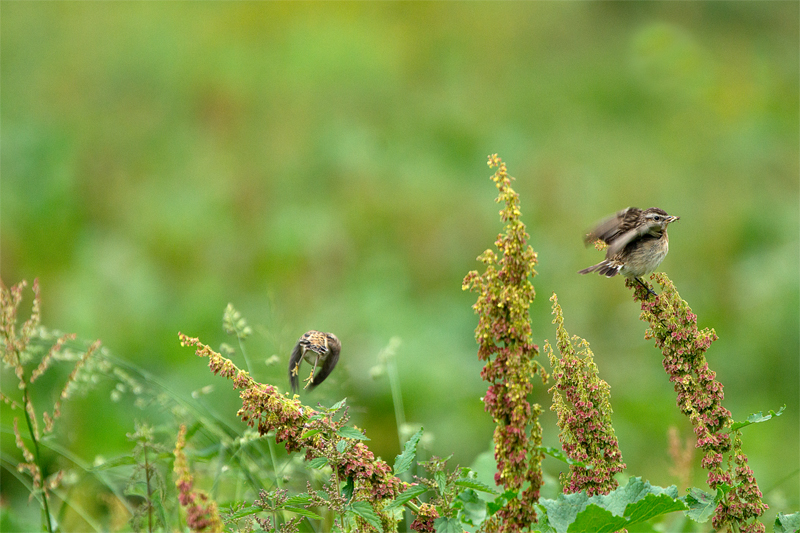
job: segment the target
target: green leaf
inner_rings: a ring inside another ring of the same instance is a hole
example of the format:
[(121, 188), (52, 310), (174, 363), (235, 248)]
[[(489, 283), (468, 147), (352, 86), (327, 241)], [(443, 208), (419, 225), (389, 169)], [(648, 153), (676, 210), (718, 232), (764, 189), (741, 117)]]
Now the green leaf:
[(427, 492), (428, 488), (423, 485), (415, 485), (410, 487), (402, 493), (393, 501), (385, 507), (387, 509), (400, 507), (409, 501), (426, 492)]
[(324, 457), (318, 457), (308, 461), (308, 468), (319, 469), (323, 467), (328, 463), (328, 459)]
[(718, 503), (716, 495), (709, 493), (697, 488), (691, 488), (684, 499), (688, 508), (686, 515), (693, 520), (700, 523), (706, 522), (712, 515)]
[(744, 422), (734, 422), (731, 427), (731, 431), (735, 431), (752, 424), (764, 422), (782, 415), (787, 405), (783, 405), (777, 412), (770, 410), (768, 415), (763, 415), (761, 411), (750, 415)]
[(462, 528), (459, 520), (455, 518), (441, 517), (434, 520), (434, 526), (436, 533), (463, 533), (463, 528)]
[(795, 533), (800, 531), (800, 512), (797, 513), (789, 514), (778, 513), (774, 523), (774, 533)]
[(286, 500), (285, 505), (290, 506), (303, 506), (311, 504), (311, 500), (310, 496), (306, 493), (301, 493), (290, 498)]
[(336, 434), (344, 438), (347, 438), (361, 440), (370, 440), (362, 432), (358, 430), (353, 427), (345, 426), (337, 430)]
[(678, 497), (677, 488), (673, 486), (666, 488), (652, 486), (638, 478), (631, 478), (626, 486), (618, 488), (607, 495), (597, 495), (589, 497), (584, 492), (559, 496), (556, 500), (541, 499), (539, 503), (546, 511), (549, 525), (559, 533), (601, 533), (617, 531), (666, 513), (686, 509), (685, 505)]
[(321, 520), (322, 518), (321, 516), (309, 510), (302, 507), (298, 507), (286, 505), (284, 505), (283, 509), (308, 518), (316, 520)]
[(445, 471), (437, 471), (439, 472), (434, 472), (433, 477), (436, 482), (438, 487), (438, 491), (440, 496), (444, 496), (446, 492), (446, 479), (447, 477)]
[(263, 511), (264, 509), (259, 506), (250, 506), (245, 508), (244, 508), (225, 516), (226, 521), (233, 521), (241, 519)]
[(354, 476), (349, 476), (342, 490), (342, 494), (346, 499), (347, 501), (351, 500), (353, 495), (354, 489)]
[(311, 429), (302, 434), (300, 438), (302, 439), (306, 439), (312, 437), (317, 434), (321, 433), (321, 429)]
[(540, 446), (536, 449), (546, 454), (567, 464), (579, 466), (587, 469), (592, 471), (593, 466), (582, 462), (574, 460), (569, 457), (561, 450), (553, 447), (545, 446)]
[(495, 490), (481, 482), (474, 479), (469, 479), (463, 478), (455, 481), (454, 484), (458, 486), (476, 490), (487, 493), (496, 495), (500, 493)]
[(457, 516), (461, 522), (473, 526), (477, 526), (481, 524), (486, 517), (487, 512), (486, 507), (486, 502), (479, 497), (472, 489), (467, 489), (458, 494), (455, 502), (461, 505)]
[(361, 517), (380, 532), (383, 533), (383, 527), (379, 517), (372, 506), (368, 502), (362, 501), (356, 501), (349, 506), (349, 510)]
[(91, 471), (100, 471), (121, 466), (137, 464), (135, 458), (129, 455), (126, 455), (110, 459), (98, 465), (91, 468)]
[(518, 495), (517, 491), (511, 490), (507, 490), (502, 494), (498, 496), (491, 502), (487, 502), (487, 511), (489, 515), (493, 515), (499, 510), (506, 505), (508, 501), (517, 497)]
[(328, 413), (337, 411), (343, 407), (346, 403), (346, 397), (340, 401), (335, 404), (331, 407), (327, 409)]
[(394, 475), (397, 476), (407, 471), (410, 467), (416, 455), (416, 447), (423, 433), (423, 428), (420, 428), (415, 434), (411, 436), (404, 446), (402, 454), (396, 456), (395, 462), (393, 467)]
[(337, 442), (336, 447), (337, 451), (341, 454), (344, 453), (348, 445), (348, 441), (343, 439)]

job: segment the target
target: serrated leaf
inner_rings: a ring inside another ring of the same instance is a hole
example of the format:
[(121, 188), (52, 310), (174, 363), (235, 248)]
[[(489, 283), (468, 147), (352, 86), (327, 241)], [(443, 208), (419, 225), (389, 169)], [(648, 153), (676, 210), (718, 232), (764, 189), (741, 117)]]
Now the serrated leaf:
[(764, 422), (782, 415), (787, 405), (783, 405), (776, 413), (774, 410), (770, 410), (768, 415), (763, 415), (761, 411), (750, 415), (744, 422), (734, 422), (731, 427), (731, 431), (735, 431), (752, 424)]
[(338, 453), (343, 454), (346, 449), (348, 445), (348, 441), (344, 440), (339, 440), (336, 445), (336, 450), (337, 448)]
[(463, 533), (463, 528), (462, 528), (459, 520), (455, 518), (441, 517), (434, 520), (434, 526), (436, 533)]
[(308, 418), (308, 422), (312, 422), (320, 420), (328, 416), (327, 413), (321, 412), (316, 412), (316, 413), (312, 415)]
[(353, 427), (347, 426), (343, 426), (335, 433), (341, 437), (360, 440), (370, 440), (362, 432), (358, 430)]
[(446, 491), (446, 474), (442, 470), (438, 472), (434, 472), (433, 477), (437, 484), (440, 497), (444, 495)]
[(423, 433), (423, 428), (420, 428), (415, 434), (411, 436), (404, 446), (403, 452), (399, 455), (396, 456), (393, 469), (395, 477), (407, 471), (410, 467), (416, 455), (416, 447)]
[(774, 533), (795, 533), (800, 531), (800, 512), (797, 513), (789, 514), (778, 513), (774, 523)]
[(328, 459), (324, 457), (320, 457), (312, 459), (308, 462), (308, 468), (319, 469), (323, 467), (328, 463)]
[(306, 493), (301, 493), (290, 498), (286, 500), (284, 504), (288, 506), (303, 506), (311, 504), (311, 500), (310, 496)]
[(718, 503), (715, 495), (696, 488), (691, 488), (689, 492), (685, 497), (685, 501), (688, 508), (686, 515), (693, 520), (700, 523), (706, 522), (712, 515)]
[(607, 495), (599, 495), (588, 497), (585, 492), (561, 495), (555, 500), (541, 499), (539, 503), (547, 512), (548, 522), (558, 533), (575, 532), (612, 532), (668, 512), (686, 509), (684, 505), (677, 497), (677, 488), (673, 486), (666, 488), (653, 486), (637, 477), (629, 480), (626, 486), (618, 488)]
[(225, 516), (226, 521), (233, 521), (241, 519), (263, 511), (264, 510), (262, 507), (253, 505), (239, 510), (233, 513), (226, 515)]
[(488, 486), (481, 482), (474, 479), (469, 479), (463, 478), (455, 481), (454, 483), (455, 485), (491, 494), (496, 495), (500, 493)]
[(340, 401), (335, 404), (331, 407), (326, 409), (329, 412), (334, 412), (340, 409), (346, 404), (346, 400), (347, 398), (345, 397)]
[(395, 508), (399, 507), (403, 505), (409, 501), (426, 492), (427, 492), (428, 488), (423, 485), (415, 485), (410, 487), (402, 493), (395, 498), (396, 499), (386, 506), (386, 509)]
[(284, 505), (282, 508), (287, 511), (312, 519), (317, 520), (321, 520), (322, 518), (321, 516), (314, 512), (302, 507), (298, 507), (294, 506)]
[(352, 502), (349, 508), (353, 513), (361, 517), (380, 532), (383, 533), (383, 527), (379, 517), (372, 506), (368, 502), (362, 501)]

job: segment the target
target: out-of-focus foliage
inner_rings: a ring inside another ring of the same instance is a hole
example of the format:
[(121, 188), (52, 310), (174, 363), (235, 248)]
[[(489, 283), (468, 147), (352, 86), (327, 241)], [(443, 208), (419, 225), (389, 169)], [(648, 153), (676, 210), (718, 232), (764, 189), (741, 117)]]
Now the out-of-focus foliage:
[[(539, 256), (532, 314), (534, 343), (556, 338), (546, 296), (556, 289), (575, 333), (589, 340), (602, 375), (611, 387), (613, 422), (629, 471), (663, 487), (671, 483), (666, 423), (691, 431), (674, 406), (674, 395), (621, 280), (577, 275), (576, 271), (597, 261), (601, 252), (581, 247), (581, 233), (596, 220), (620, 208), (658, 206), (682, 218), (670, 228), (671, 252), (662, 265), (700, 319), (721, 337), (706, 356), (725, 387), (726, 403), (736, 420), (787, 404), (787, 416), (743, 431), (745, 450), (773, 513), (798, 508), (797, 474), (786, 470), (797, 459), (799, 318), (798, 100), (798, 4), (793, 2), (491, 3), (16, 3), (2, 3), (0, 82), (0, 231), (2, 276), (7, 285), (38, 276), (45, 299), (43, 323), (94, 340), (155, 373), (183, 393), (215, 385), (205, 403), (233, 418), (239, 398), (176, 343), (176, 331), (223, 340), (220, 318), (230, 301), (255, 331), (246, 341), (255, 379), (288, 387), (284, 364), (264, 365), (274, 354), (285, 360), (299, 335), (310, 328), (334, 332), (343, 341), (342, 361), (323, 387), (303, 397), (309, 403), (347, 398), (359, 426), (368, 428), (373, 450), (388, 459), (400, 452), (388, 383), (368, 377), (380, 349), (395, 335), (404, 341), (396, 356), (407, 419), (425, 426), (435, 452), (466, 465), (490, 446), (492, 425), (478, 398), (485, 392), (473, 337), (472, 295), (460, 292), (460, 281), (501, 230), (485, 157), (497, 151), (513, 170), (531, 243)], [(136, 411), (99, 393), (65, 412), (70, 441), (88, 457), (126, 447)], [(545, 445), (557, 445), (555, 417), (545, 409), (542, 419)], [(544, 386), (531, 400), (549, 406)], [(704, 479), (696, 463), (694, 484)]]

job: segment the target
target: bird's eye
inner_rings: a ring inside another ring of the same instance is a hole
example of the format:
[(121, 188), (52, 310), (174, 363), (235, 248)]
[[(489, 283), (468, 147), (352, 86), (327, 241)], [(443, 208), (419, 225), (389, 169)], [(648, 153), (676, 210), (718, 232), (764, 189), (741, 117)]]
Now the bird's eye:
[(656, 215), (655, 214), (654, 219), (656, 222), (660, 222), (661, 221), (661, 217), (660, 215)]

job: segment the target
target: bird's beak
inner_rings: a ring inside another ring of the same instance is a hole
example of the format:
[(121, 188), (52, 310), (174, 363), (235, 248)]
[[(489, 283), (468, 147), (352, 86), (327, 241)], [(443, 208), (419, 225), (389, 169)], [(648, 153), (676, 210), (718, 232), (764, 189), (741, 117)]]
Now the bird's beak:
[(669, 223), (679, 220), (681, 218), (678, 216), (670, 216), (667, 221)]

